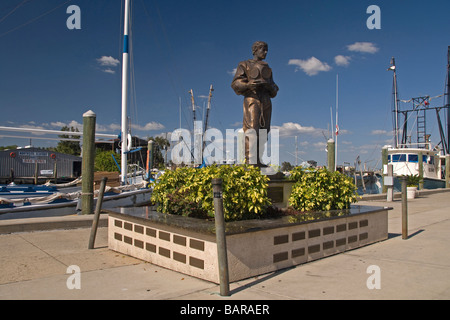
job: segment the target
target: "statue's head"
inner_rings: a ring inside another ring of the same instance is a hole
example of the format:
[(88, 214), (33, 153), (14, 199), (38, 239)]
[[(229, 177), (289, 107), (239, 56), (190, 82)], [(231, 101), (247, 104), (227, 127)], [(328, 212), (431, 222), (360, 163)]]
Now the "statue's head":
[(260, 41), (256, 41), (252, 46), (252, 51), (253, 55), (256, 60), (261, 60), (265, 59), (268, 51), (268, 45), (266, 42)]

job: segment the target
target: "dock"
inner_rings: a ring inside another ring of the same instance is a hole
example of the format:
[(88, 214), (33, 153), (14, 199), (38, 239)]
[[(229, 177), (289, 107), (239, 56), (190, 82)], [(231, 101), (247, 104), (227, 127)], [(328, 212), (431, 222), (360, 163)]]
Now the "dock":
[[(417, 198), (408, 201), (408, 239), (402, 240), (401, 211), (401, 201), (395, 198), (392, 203), (376, 197), (362, 199), (358, 204), (392, 207), (389, 213), (389, 238), (381, 242), (305, 264), (230, 284), (231, 296), (222, 298), (218, 285), (153, 265), (108, 249), (106, 221), (105, 216), (98, 230), (94, 249), (88, 250), (88, 244), (92, 217), (76, 216), (0, 221), (0, 300), (14, 299), (101, 300), (119, 299), (177, 300), (258, 300), (260, 305), (269, 300), (392, 300), (405, 299), (450, 300), (450, 256), (448, 248), (450, 241), (450, 188), (441, 192), (423, 193)], [(80, 289), (69, 289), (67, 283), (72, 275), (69, 266), (78, 266), (80, 270)], [(379, 270), (379, 288), (368, 288), (372, 270)]]

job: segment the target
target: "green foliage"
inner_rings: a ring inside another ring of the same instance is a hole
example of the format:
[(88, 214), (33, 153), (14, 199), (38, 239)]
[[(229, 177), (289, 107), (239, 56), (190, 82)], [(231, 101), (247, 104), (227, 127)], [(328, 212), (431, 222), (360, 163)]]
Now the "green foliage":
[(407, 183), (407, 187), (418, 187), (419, 183), (423, 182), (423, 180), (418, 174), (414, 175), (410, 174), (412, 175), (404, 175), (405, 178), (406, 176)]
[(290, 179), (296, 181), (292, 188), (292, 192), (289, 199), (290, 204), (295, 210), (306, 211), (310, 211), (315, 210), (320, 211), (324, 211), (349, 208), (351, 203), (356, 202), (358, 197), (356, 191), (357, 190), (351, 178), (344, 175), (339, 172), (329, 172), (326, 168), (320, 169), (296, 167), (291, 172)]
[(6, 150), (17, 149), (18, 146), (16, 145), (11, 145), (9, 146), (0, 146), (0, 151)]
[(115, 172), (119, 170), (112, 156), (112, 153), (119, 164), (120, 165), (121, 160), (121, 156), (118, 154), (112, 151), (97, 151), (95, 156), (94, 165), (94, 170), (97, 171)]
[[(78, 156), (80, 155), (81, 151), (80, 143), (79, 142), (71, 141), (59, 141), (55, 150), (55, 151), (61, 153)], [(61, 128), (61, 131), (76, 132), (80, 132), (77, 128), (65, 126)], [(60, 138), (65, 138), (78, 139), (81, 137), (78, 135), (59, 135)]]
[(164, 159), (162, 151), (167, 152), (167, 150), (170, 146), (170, 142), (166, 138), (160, 137), (149, 137), (149, 142), (150, 140), (154, 141), (154, 145), (153, 164), (153, 168), (159, 168), (164, 169), (165, 165), (165, 159)]
[(165, 172), (154, 186), (152, 201), (158, 204), (158, 210), (163, 213), (202, 217), (214, 217), (213, 191), (211, 182), (213, 178), (223, 178), (223, 200), (225, 221), (229, 221), (254, 218), (262, 215), (270, 202), (267, 194), (268, 178), (260, 173), (259, 169), (252, 166), (243, 165), (241, 166), (208, 166), (200, 169), (184, 167)]
[(281, 166), (281, 171), (289, 171), (293, 169), (295, 167), (289, 162), (284, 161)]

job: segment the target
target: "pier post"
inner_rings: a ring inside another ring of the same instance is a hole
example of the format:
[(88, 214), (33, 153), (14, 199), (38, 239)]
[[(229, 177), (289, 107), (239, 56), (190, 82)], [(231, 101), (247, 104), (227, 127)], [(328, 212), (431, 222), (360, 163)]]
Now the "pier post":
[(90, 110), (83, 114), (83, 139), (82, 162), (82, 214), (93, 214), (94, 196), (94, 169), (95, 147), (95, 136), (96, 114)]
[(393, 166), (394, 165), (390, 164), (388, 165), (387, 166), (387, 176), (384, 176), (384, 179), (383, 188), (386, 187), (387, 201), (388, 202), (392, 202), (394, 199), (394, 183), (393, 170)]
[(38, 179), (39, 175), (38, 166), (38, 161), (39, 160), (35, 159), (35, 165), (34, 180), (34, 184), (37, 185), (38, 185)]
[(107, 177), (103, 177), (101, 183), (95, 211), (93, 219), (88, 247), (88, 249), (93, 249), (94, 247), (96, 235), (98, 227), (98, 224), (102, 206), (106, 184), (108, 179)]
[(148, 142), (147, 149), (147, 164), (146, 162), (147, 177), (149, 180), (149, 182), (151, 177), (152, 179), (153, 160), (154, 156), (154, 142), (153, 140), (149, 140)]
[(420, 152), (418, 154), (418, 168), (420, 181), (419, 184), (419, 190), (423, 190), (424, 185), (423, 180), (424, 173), (423, 170), (423, 154), (424, 153)]
[[(327, 159), (328, 169), (330, 172), (334, 172), (336, 170), (335, 163), (335, 142), (333, 139), (329, 139), (327, 142)], [(355, 170), (355, 174), (356, 176), (356, 172)]]
[[(386, 167), (388, 164), (388, 146), (384, 146), (382, 149), (382, 166), (383, 178), (386, 177), (385, 171), (386, 169), (385, 165)], [(387, 193), (388, 189), (388, 188), (384, 183), (383, 186), (382, 193)], [(388, 174), (389, 176), (389, 173)]]
[(445, 158), (445, 184), (446, 188), (450, 188), (450, 155), (446, 155)]
[(229, 276), (228, 269), (227, 250), (225, 232), (225, 227), (223, 207), (222, 186), (222, 179), (212, 179), (213, 195), (214, 199), (215, 217), (216, 241), (217, 245), (218, 261), (219, 269), (220, 291), (220, 296), (229, 296)]
[(402, 239), (404, 239), (404, 240), (408, 238), (408, 219), (407, 198), (407, 179), (405, 176), (401, 177), (402, 195)]

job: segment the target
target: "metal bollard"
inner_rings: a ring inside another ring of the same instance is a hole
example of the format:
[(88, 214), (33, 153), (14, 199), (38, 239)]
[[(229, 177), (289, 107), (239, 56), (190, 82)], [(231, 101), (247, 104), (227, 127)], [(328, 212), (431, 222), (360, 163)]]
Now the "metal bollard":
[(95, 211), (90, 236), (88, 249), (93, 249), (94, 247), (95, 240), (97, 231), (99, 218), (101, 210), (104, 194), (106, 183), (108, 179), (107, 177), (103, 177), (101, 183)]
[(228, 269), (227, 252), (225, 232), (225, 227), (223, 207), (222, 188), (223, 179), (212, 179), (213, 195), (214, 199), (215, 217), (216, 238), (218, 257), (219, 272), (220, 288), (220, 296), (230, 296), (229, 287), (229, 276)]
[(408, 220), (407, 213), (408, 215), (407, 202), (407, 180), (406, 176), (401, 178), (402, 184), (402, 239), (407, 239), (408, 237)]

